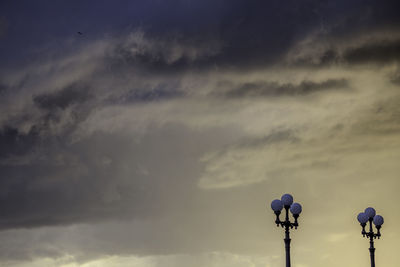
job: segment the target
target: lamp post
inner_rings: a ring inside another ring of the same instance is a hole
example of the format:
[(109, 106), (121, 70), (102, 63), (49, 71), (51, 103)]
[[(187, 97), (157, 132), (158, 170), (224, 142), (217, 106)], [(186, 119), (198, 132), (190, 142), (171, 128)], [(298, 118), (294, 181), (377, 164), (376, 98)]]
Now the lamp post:
[[(370, 240), (370, 245), (369, 252), (370, 250), (371, 267), (375, 267), (375, 256), (374, 239), (377, 239), (376, 238), (380, 239), (381, 235), (380, 231), (381, 227), (384, 222), (384, 220), (382, 216), (378, 215), (376, 215), (376, 210), (371, 207), (367, 207), (365, 211), (358, 214), (357, 218), (360, 223), (362, 230), (361, 234), (365, 237), (369, 238)], [(366, 232), (365, 228), (367, 224), (368, 221), (369, 223), (369, 232)], [(376, 234), (375, 232), (374, 232), (372, 223), (374, 223), (377, 230)]]
[[(299, 225), (297, 220), (302, 210), (302, 206), (298, 203), (293, 203), (293, 197), (289, 194), (285, 194), (281, 198), (281, 200), (276, 199), (271, 202), (271, 207), (274, 212), (276, 216), (275, 222), (278, 227), (280, 226), (285, 229), (285, 238), (284, 238), (286, 254), (286, 267), (291, 267), (290, 258), (290, 242), (291, 242), (289, 230), (295, 228), (296, 230)], [(283, 208), (285, 209), (285, 220), (281, 221), (279, 217)], [(289, 210), (293, 214), (294, 222), (292, 223), (289, 218)]]

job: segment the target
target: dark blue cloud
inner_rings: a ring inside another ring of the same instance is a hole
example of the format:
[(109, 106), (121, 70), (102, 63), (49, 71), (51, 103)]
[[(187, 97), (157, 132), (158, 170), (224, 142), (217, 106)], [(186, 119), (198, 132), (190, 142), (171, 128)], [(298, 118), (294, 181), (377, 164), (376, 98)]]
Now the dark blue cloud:
[(302, 96), (307, 95), (318, 92), (329, 90), (339, 90), (348, 89), (349, 87), (348, 81), (345, 79), (329, 79), (321, 82), (303, 81), (299, 84), (293, 84), (289, 83), (281, 84), (274, 82), (248, 82), (235, 87), (227, 83), (226, 85), (234, 88), (225, 92), (225, 96), (232, 98), (255, 97), (268, 97), (291, 96)]
[[(172, 33), (180, 33), (184, 38), (210, 40), (223, 40), (226, 44), (221, 54), (213, 59), (213, 63), (232, 65), (249, 64), (256, 65), (278, 60), (280, 55), (297, 40), (302, 38), (310, 30), (328, 25), (334, 35), (350, 35), (356, 32), (378, 27), (397, 27), (400, 21), (397, 11), (400, 4), (396, 1), (359, 0), (349, 1), (321, 1), (309, 0), (301, 1), (289, 0), (284, 2), (275, 0), (264, 1), (258, 0), (217, 0), (191, 1), (187, 0), (115, 1), (43, 1), (11, 1), (0, 4), (0, 15), (7, 23), (7, 30), (2, 40), (0, 54), (4, 64), (19, 60), (23, 62), (41, 57), (47, 51), (42, 47), (55, 46), (60, 51), (72, 46), (108, 36), (117, 36), (141, 27), (151, 36), (161, 36)], [(84, 33), (79, 36), (78, 31)], [(72, 43), (65, 40), (74, 40)]]

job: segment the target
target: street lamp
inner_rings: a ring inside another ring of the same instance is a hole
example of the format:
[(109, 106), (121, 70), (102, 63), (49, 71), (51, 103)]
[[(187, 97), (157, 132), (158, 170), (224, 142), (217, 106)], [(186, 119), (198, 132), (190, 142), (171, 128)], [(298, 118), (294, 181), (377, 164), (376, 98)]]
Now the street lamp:
[[(362, 225), (362, 230), (361, 234), (365, 237), (369, 238), (370, 240), (370, 245), (369, 252), (370, 250), (371, 267), (375, 267), (375, 258), (374, 254), (375, 252), (374, 243), (374, 239), (378, 238), (379, 240), (381, 236), (381, 235), (380, 231), (381, 227), (384, 222), (384, 220), (382, 216), (378, 215), (376, 215), (375, 209), (371, 208), (373, 207), (369, 207), (365, 209), (365, 211), (358, 214), (357, 218), (360, 223), (361, 227)], [(367, 222), (369, 222), (369, 232), (366, 232), (365, 229)], [(372, 223), (374, 223), (378, 233), (374, 233)]]
[[(293, 197), (289, 194), (285, 194), (280, 198), (282, 200), (276, 199), (271, 202), (271, 207), (275, 214), (276, 214), (276, 218), (275, 222), (278, 227), (280, 226), (285, 229), (285, 238), (284, 238), (286, 254), (286, 267), (291, 267), (290, 260), (290, 242), (291, 240), (289, 234), (289, 229), (293, 229), (293, 226), (296, 230), (299, 225), (297, 220), (302, 210), (302, 206), (298, 203), (293, 203)], [(285, 220), (281, 221), (279, 217), (283, 208), (286, 210), (285, 216)], [(293, 224), (289, 219), (289, 210), (293, 214), (294, 220)]]

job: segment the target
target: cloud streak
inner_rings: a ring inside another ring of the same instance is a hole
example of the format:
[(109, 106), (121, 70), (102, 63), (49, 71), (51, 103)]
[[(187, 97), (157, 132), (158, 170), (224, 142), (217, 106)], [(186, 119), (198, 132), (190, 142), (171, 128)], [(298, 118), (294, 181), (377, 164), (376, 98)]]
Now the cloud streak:
[(237, 98), (248, 97), (257, 97), (280, 96), (298, 96), (305, 95), (317, 92), (326, 90), (339, 89), (348, 89), (348, 82), (344, 79), (330, 79), (321, 82), (303, 81), (299, 84), (279, 84), (275, 82), (262, 82), (246, 83), (228, 91), (226, 94), (229, 97)]

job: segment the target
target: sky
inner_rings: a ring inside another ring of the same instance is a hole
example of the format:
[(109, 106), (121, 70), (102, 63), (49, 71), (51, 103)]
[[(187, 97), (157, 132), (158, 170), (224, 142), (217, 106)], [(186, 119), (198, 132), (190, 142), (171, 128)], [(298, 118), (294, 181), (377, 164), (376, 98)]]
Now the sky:
[(0, 265), (8, 267), (228, 267), (267, 267), (284, 266), (284, 231), (275, 225), (270, 202), (288, 192), (303, 206), (298, 229), (291, 231), (292, 267), (360, 267), (369, 265), (369, 241), (361, 237), (361, 228), (356, 219), (358, 213), (371, 206), (385, 218), (381, 239), (375, 242), (377, 266), (396, 267), (400, 230), (394, 226), (399, 220), (400, 124), (400, 3), (396, 1), (360, 0), (242, 0), (50, 1), (0, 1)]

